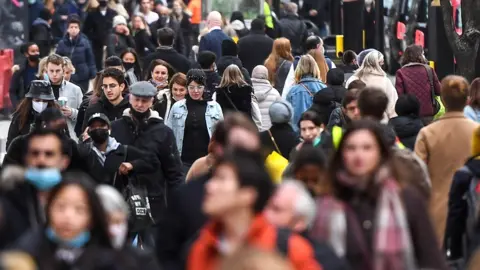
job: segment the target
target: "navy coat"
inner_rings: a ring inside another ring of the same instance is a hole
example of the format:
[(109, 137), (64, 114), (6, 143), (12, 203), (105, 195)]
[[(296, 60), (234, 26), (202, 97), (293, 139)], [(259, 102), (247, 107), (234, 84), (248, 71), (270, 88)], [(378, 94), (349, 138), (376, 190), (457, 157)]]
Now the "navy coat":
[(56, 53), (62, 56), (66, 56), (70, 58), (76, 70), (75, 74), (72, 75), (71, 81), (75, 83), (76, 82), (80, 82), (92, 79), (96, 76), (96, 71), (97, 73), (93, 52), (90, 43), (88, 39), (84, 34), (80, 34), (75, 40), (71, 40), (67, 34), (58, 44), (57, 48)]

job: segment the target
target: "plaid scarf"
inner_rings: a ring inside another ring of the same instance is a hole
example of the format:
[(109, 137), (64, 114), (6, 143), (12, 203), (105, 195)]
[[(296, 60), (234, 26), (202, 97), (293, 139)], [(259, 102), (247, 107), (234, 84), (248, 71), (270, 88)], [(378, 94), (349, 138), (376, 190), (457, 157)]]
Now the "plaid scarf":
[[(358, 247), (365, 258), (371, 258), (365, 260), (365, 268), (377, 270), (405, 270), (416, 269), (414, 255), (405, 210), (399, 195), (401, 190), (397, 182), (388, 174), (382, 169), (375, 179), (376, 183), (381, 186), (378, 194), (374, 228), (373, 251), (371, 255), (362, 235), (363, 231), (359, 222), (350, 208), (345, 204), (331, 197), (326, 197), (317, 201), (317, 209), (319, 209), (315, 223), (311, 231), (311, 236), (315, 239), (328, 242), (335, 251), (338, 256), (344, 257), (346, 253), (346, 244), (347, 224), (350, 237), (354, 238), (355, 243), (358, 243)], [(337, 178), (347, 186), (351, 186), (354, 182), (351, 177), (345, 178), (345, 174)], [(348, 179), (346, 182), (342, 181)]]

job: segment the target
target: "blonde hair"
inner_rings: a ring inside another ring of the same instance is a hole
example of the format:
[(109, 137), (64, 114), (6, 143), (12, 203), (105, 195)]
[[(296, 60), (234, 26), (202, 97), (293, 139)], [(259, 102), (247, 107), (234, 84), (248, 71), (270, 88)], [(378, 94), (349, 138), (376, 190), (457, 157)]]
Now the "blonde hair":
[(272, 50), (270, 54), (264, 63), (265, 67), (268, 69), (269, 75), (269, 80), (273, 87), (275, 82), (277, 70), (277, 65), (281, 64), (280, 61), (282, 59), (290, 61), (294, 60), (293, 56), (291, 52), (291, 44), (289, 39), (283, 38), (277, 38), (273, 44)]
[(308, 51), (308, 55), (312, 56), (314, 59), (319, 69), (319, 78), (322, 82), (326, 83), (328, 70), (329, 70), (327, 63), (323, 54), (322, 50), (314, 49)]
[[(133, 15), (131, 19), (131, 25), (133, 30), (133, 22), (136, 17), (140, 18), (143, 23), (145, 27), (146, 32), (148, 36), (151, 36), (151, 33), (150, 28), (146, 20), (144, 15), (140, 14), (137, 14)], [(138, 30), (134, 30), (135, 32)]]
[(47, 59), (49, 57), (43, 57), (39, 62), (38, 70), (37, 75), (36, 75), (38, 79), (43, 80), (44, 73), (46, 73)]
[(220, 266), (219, 270), (261, 270), (265, 269), (286, 270), (292, 270), (294, 269), (288, 260), (287, 260), (275, 252), (267, 251), (253, 247), (243, 247), (232, 255), (223, 260)]
[(295, 83), (299, 83), (302, 78), (307, 75), (310, 75), (317, 79), (320, 79), (320, 71), (318, 66), (315, 60), (312, 56), (307, 54), (302, 56), (301, 57), (295, 70)]
[(64, 70), (66, 68), (72, 70), (72, 73), (75, 73), (76, 70), (70, 58), (64, 56), (63, 58), (65, 62)]
[(386, 76), (386, 74), (383, 70), (380, 64), (384, 59), (383, 55), (378, 51), (375, 50), (369, 53), (368, 53), (359, 69), (355, 72), (353, 76), (355, 76), (359, 78), (361, 78), (366, 74), (374, 73), (384, 75)]
[(221, 81), (218, 87), (220, 88), (229, 86), (234, 85), (242, 86), (247, 84), (242, 73), (240, 69), (237, 65), (233, 64), (230, 64), (225, 70), (221, 79)]

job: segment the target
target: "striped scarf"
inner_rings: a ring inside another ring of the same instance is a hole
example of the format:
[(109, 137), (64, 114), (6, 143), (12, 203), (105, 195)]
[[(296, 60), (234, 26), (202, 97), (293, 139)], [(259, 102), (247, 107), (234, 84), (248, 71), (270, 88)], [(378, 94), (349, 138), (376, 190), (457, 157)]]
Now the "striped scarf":
[[(325, 241), (329, 243), (335, 251), (338, 256), (343, 257), (347, 254), (346, 246), (347, 228), (349, 233), (350, 237), (354, 238), (361, 252), (371, 260), (366, 259), (366, 269), (383, 270), (405, 270), (416, 269), (413, 249), (406, 215), (404, 207), (400, 197), (400, 188), (397, 182), (390, 175), (383, 178), (376, 178), (377, 183), (381, 185), (379, 195), (378, 195), (374, 225), (373, 254), (370, 254), (369, 250), (362, 234), (361, 225), (350, 208), (346, 204), (331, 197), (327, 197), (317, 200), (317, 205), (318, 213), (313, 227), (311, 231), (311, 237), (320, 241)], [(359, 182), (354, 181), (349, 177), (348, 183)]]

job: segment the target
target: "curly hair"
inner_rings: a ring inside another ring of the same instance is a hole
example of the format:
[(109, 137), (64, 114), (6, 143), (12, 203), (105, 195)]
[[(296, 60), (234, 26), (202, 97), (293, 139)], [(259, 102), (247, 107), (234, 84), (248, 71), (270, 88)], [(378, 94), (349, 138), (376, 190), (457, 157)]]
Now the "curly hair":
[(413, 63), (417, 63), (426, 64), (426, 60), (424, 56), (424, 51), (422, 47), (414, 44), (407, 47), (402, 57), (401, 61), (401, 65), (403, 66), (407, 64)]

